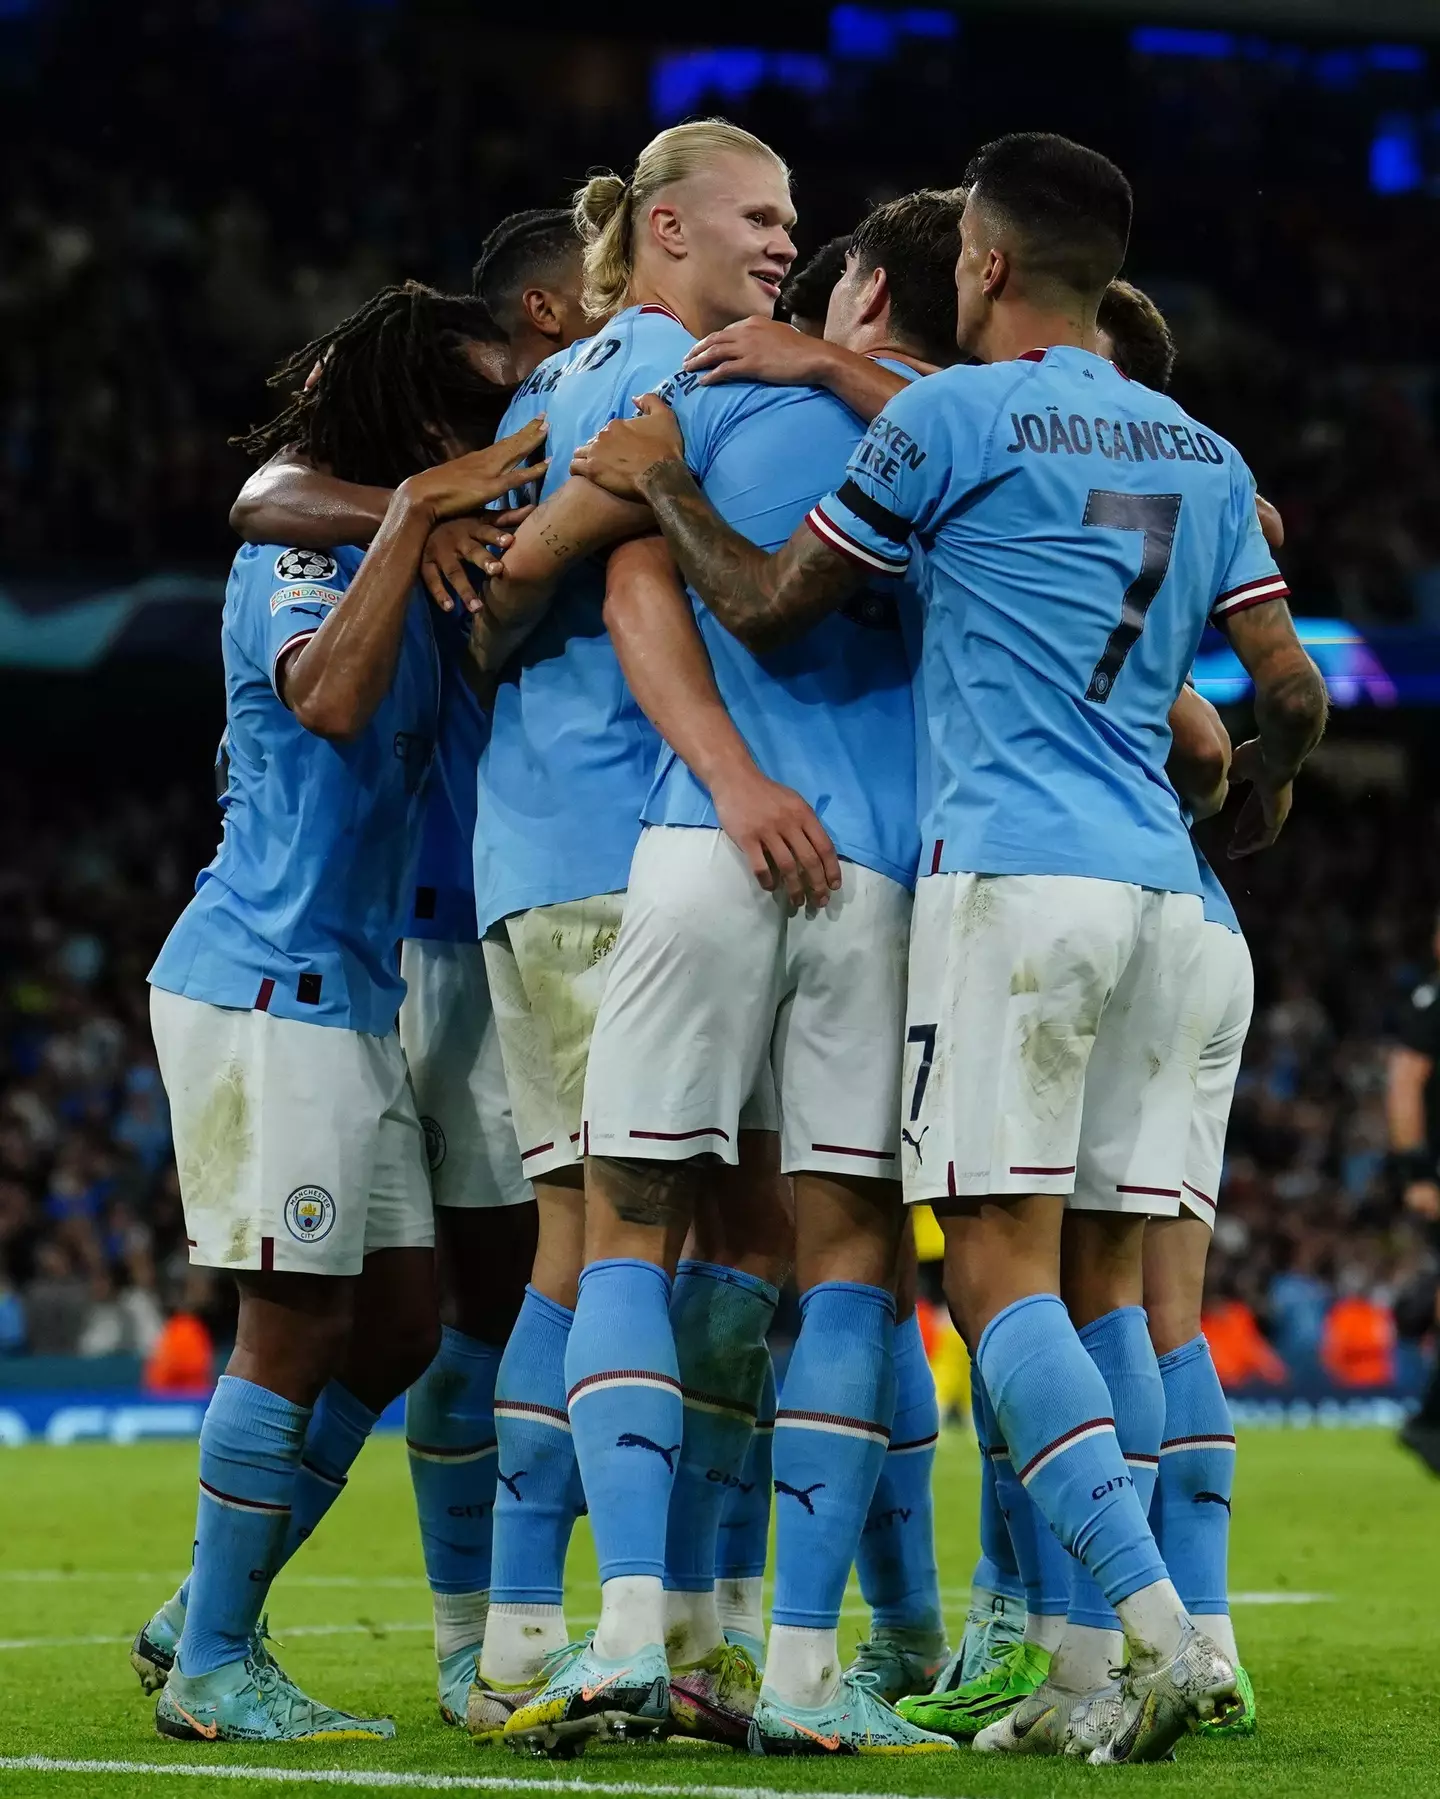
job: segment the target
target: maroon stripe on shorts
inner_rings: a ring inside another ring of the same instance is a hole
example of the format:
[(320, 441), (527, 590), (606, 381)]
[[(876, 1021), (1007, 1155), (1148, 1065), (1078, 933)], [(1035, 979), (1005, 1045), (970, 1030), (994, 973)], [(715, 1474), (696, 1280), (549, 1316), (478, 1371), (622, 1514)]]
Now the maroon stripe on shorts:
[(260, 1266), (262, 1272), (272, 1272), (274, 1268), (274, 1238), (269, 1236), (263, 1236), (260, 1240)]
[(627, 1134), (633, 1139), (679, 1142), (707, 1136), (717, 1136), (726, 1142), (730, 1140), (728, 1132), (719, 1127), (705, 1127), (685, 1131), (673, 1132), (646, 1130), (632, 1130)]
[(254, 1009), (261, 1011), (267, 1011), (274, 991), (275, 983), (273, 977), (264, 977), (261, 982), (255, 1003)]

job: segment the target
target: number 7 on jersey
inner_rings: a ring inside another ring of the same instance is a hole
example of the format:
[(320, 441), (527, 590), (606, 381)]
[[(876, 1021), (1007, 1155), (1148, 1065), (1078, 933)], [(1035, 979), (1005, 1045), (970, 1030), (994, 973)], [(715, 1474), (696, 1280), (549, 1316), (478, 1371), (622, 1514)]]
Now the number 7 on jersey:
[(1182, 502), (1182, 495), (1135, 495), (1106, 490), (1090, 490), (1082, 522), (1085, 526), (1143, 533), (1143, 543), (1140, 571), (1124, 592), (1120, 619), (1093, 671), (1084, 697), (1090, 702), (1105, 704), (1127, 657), (1142, 632), (1147, 613), (1169, 569)]

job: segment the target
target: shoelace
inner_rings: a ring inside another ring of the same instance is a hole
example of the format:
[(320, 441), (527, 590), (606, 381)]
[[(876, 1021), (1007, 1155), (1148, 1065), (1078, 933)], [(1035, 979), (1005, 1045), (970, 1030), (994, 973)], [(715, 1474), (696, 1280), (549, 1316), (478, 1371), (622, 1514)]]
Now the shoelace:
[(849, 1675), (852, 1681), (873, 1692), (884, 1676), (886, 1660), (895, 1653), (887, 1646), (872, 1640), (864, 1640), (858, 1645)]

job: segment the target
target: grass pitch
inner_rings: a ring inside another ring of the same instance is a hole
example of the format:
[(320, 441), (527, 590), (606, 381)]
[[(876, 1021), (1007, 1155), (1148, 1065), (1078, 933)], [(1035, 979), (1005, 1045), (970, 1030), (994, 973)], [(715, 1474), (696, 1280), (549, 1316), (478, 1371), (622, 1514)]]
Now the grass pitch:
[[(593, 1748), (576, 1763), (548, 1764), (475, 1748), (436, 1713), (429, 1613), (401, 1439), (387, 1435), (367, 1448), (338, 1507), (277, 1583), (270, 1613), (285, 1665), (304, 1687), (331, 1702), (398, 1718), (394, 1743), (194, 1748), (161, 1740), (126, 1658), (129, 1639), (185, 1568), (194, 1523), (194, 1445), (31, 1447), (0, 1451), (0, 1794), (6, 1799), (149, 1799), (354, 1788), (632, 1793), (639, 1786), (677, 1794), (941, 1794), (983, 1799), (1066, 1794), (1117, 1782), (1161, 1793), (1268, 1799), (1269, 1795), (1358, 1794), (1388, 1799), (1440, 1793), (1440, 1485), (1378, 1430), (1245, 1432), (1241, 1438), (1232, 1566), (1238, 1639), (1259, 1693), (1261, 1734), (1236, 1744), (1182, 1743), (1176, 1765), (1104, 1771), (1062, 1762), (988, 1759), (768, 1761), (720, 1751)], [(937, 1472), (939, 1554), (952, 1632), (960, 1628), (974, 1549), (975, 1461), (971, 1440), (953, 1433), (943, 1441)], [(593, 1620), (598, 1593), (590, 1544), (582, 1526), (571, 1559), (569, 1619), (576, 1630)], [(854, 1596), (842, 1624), (845, 1647), (864, 1634), (865, 1613)]]

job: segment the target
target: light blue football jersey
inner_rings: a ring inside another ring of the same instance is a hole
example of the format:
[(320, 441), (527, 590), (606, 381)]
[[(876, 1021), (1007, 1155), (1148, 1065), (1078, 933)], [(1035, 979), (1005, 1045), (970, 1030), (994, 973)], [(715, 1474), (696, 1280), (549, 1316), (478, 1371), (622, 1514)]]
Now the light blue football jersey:
[(467, 623), (458, 610), (455, 614), (431, 613), (441, 662), (440, 701), (435, 773), (427, 784), (419, 857), (415, 872), (411, 913), (403, 934), (408, 938), (452, 942), (475, 942), (477, 937), (473, 875), (477, 769), (489, 731), (489, 719), (461, 672), (460, 662), (466, 653)]
[(914, 537), (925, 550), (923, 685), (934, 787), (922, 829), (922, 873), (1068, 874), (1199, 894), (1198, 864), (1164, 765), (1171, 745), (1167, 719), (1208, 620), (1288, 593), (1256, 520), (1254, 479), (1233, 447), (1196, 425), (1175, 402), (1125, 378), (1108, 362), (1077, 348), (1059, 346), (1002, 364), (946, 370), (912, 384), (879, 415), (851, 462), (845, 483), (808, 515), (816, 534), (872, 573), (905, 571)]
[[(880, 580), (787, 647), (757, 656), (746, 648), (691, 594), (724, 705), (764, 774), (795, 789), (815, 809), (841, 856), (912, 886), (919, 850), (912, 680), (918, 643), (918, 606), (898, 583)], [(864, 427), (853, 413), (825, 390), (738, 383), (709, 386), (682, 372), (660, 390), (674, 408), (685, 437), (686, 459), (714, 508), (735, 530), (769, 551), (782, 545), (818, 499), (839, 482)], [(674, 752), (665, 745), (644, 814), (648, 824), (718, 826), (709, 794)], [(915, 371), (888, 359), (884, 365), (910, 380)], [(909, 611), (908, 643), (901, 616)]]
[(1197, 843), (1193, 848), (1198, 867), (1205, 921), (1220, 924), (1236, 934), (1241, 934), (1241, 927), (1230, 898)]
[(269, 544), (242, 547), (232, 566), (221, 620), (228, 717), (218, 764), (224, 835), (215, 858), (197, 879), (195, 895), (173, 928), (148, 978), (157, 987), (202, 1001), (383, 1036), (391, 1031), (404, 990), (395, 953), (410, 910), (424, 793), (436, 742), (440, 670), (427, 597), (418, 586), (410, 601), (394, 679), (367, 728), (351, 743), (332, 743), (306, 730), (279, 699), (272, 682), (282, 653), (316, 632), (352, 580), (365, 552), (349, 546), (327, 553)]
[[(512, 912), (624, 889), (660, 745), (658, 737), (630, 694), (602, 619), (604, 573), (599, 561), (569, 568), (548, 613), (505, 673), (493, 711), (491, 734), (480, 763), (474, 866), (477, 918), (480, 930)], [(678, 319), (661, 306), (635, 306), (621, 312), (595, 335), (546, 360), (518, 389), (499, 431), (507, 435), (541, 412), (547, 414), (549, 468), (540, 495), (544, 499), (566, 482), (573, 452), (612, 419), (634, 413), (633, 398), (656, 388), (676, 369), (694, 340)]]

